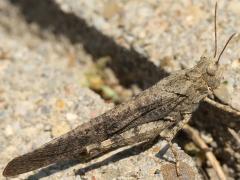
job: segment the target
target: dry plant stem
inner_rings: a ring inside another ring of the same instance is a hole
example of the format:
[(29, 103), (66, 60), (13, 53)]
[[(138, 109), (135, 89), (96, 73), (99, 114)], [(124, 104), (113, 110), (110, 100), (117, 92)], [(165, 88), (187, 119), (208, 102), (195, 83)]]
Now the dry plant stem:
[(239, 147), (240, 147), (240, 137), (233, 129), (229, 128), (228, 129), (228, 130), (230, 133), (234, 138), (237, 142)]
[(240, 116), (240, 112), (234, 109), (230, 106), (221, 104), (207, 97), (203, 100), (206, 102), (207, 102), (212, 105), (222, 110), (238, 116)]
[(224, 173), (220, 164), (213, 153), (210, 150), (209, 152), (209, 147), (207, 145), (202, 139), (199, 134), (198, 131), (188, 125), (185, 125), (183, 129), (194, 142), (203, 150), (204, 150), (207, 158), (212, 165), (216, 172), (220, 180), (226, 180), (226, 177)]

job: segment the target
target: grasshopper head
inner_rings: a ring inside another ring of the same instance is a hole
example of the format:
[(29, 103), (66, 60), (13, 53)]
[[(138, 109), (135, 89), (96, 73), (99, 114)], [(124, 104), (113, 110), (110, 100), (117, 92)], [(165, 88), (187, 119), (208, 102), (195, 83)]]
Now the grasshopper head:
[(200, 61), (198, 62), (197, 66), (196, 66), (199, 72), (201, 72), (201, 75), (203, 79), (211, 90), (213, 90), (217, 88), (220, 84), (222, 77), (222, 69), (216, 61), (215, 58), (214, 58), (207, 56), (202, 56)]
[(217, 88), (220, 84), (220, 83), (222, 76), (222, 70), (223, 70), (219, 63), (221, 56), (226, 48), (231, 39), (235, 36), (235, 32), (234, 34), (232, 34), (226, 43), (224, 47), (217, 58), (216, 57), (216, 50), (214, 56), (215, 57), (206, 56), (202, 56), (201, 59), (196, 66), (199, 72), (201, 72), (201, 75), (203, 79), (207, 84), (210, 89), (213, 90)]

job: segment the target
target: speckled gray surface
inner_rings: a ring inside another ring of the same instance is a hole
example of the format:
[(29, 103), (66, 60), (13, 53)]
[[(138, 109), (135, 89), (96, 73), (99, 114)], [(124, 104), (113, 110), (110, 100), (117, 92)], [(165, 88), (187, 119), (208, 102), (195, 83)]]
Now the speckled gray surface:
[[(0, 2), (0, 35), (2, 43), (0, 47), (0, 149), (0, 171), (2, 171), (7, 162), (18, 155), (25, 153), (36, 148), (54, 138), (66, 132), (112, 107), (114, 105), (105, 103), (97, 94), (85, 87), (86, 80), (85, 73), (92, 63), (92, 59), (91, 55), (87, 54), (80, 44), (72, 46), (66, 37), (57, 38), (52, 34), (47, 31), (42, 31), (33, 23), (26, 23), (17, 7), (5, 0)], [(173, 156), (169, 150), (162, 158), (159, 152), (167, 143), (163, 141), (158, 143), (148, 150), (141, 152), (136, 148), (125, 150), (121, 149), (106, 155), (98, 159), (88, 163), (80, 164), (73, 162), (67, 162), (18, 176), (12, 179), (121, 179), (168, 179), (175, 174), (174, 165), (171, 161), (173, 160)], [(180, 162), (180, 169), (183, 174), (183, 178), (200, 179), (194, 161), (187, 155), (182, 150), (178, 150)], [(1, 174), (0, 179), (5, 179)]]

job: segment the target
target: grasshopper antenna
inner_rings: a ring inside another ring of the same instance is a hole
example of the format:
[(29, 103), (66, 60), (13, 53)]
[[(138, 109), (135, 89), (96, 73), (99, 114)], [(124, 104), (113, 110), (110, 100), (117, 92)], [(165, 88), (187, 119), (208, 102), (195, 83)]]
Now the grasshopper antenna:
[(236, 34), (237, 33), (233, 33), (229, 38), (226, 43), (224, 47), (218, 57), (218, 60), (217, 58), (216, 64), (219, 64), (219, 61), (224, 51), (229, 43)]
[(214, 32), (215, 44), (214, 55), (214, 59), (216, 57), (217, 53), (217, 1), (215, 5), (214, 20)]

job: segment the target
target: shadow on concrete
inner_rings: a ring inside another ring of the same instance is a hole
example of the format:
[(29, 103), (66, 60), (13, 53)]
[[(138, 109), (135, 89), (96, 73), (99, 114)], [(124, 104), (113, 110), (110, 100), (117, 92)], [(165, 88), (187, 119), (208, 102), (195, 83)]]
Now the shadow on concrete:
[(43, 0), (39, 1), (31, 0), (10, 0), (11, 3), (19, 7), (20, 11), (25, 19), (29, 23), (36, 23), (41, 29), (49, 31), (53, 33), (57, 36), (65, 36), (74, 44), (78, 43), (82, 44), (86, 51), (93, 56), (95, 60), (105, 56), (110, 56), (112, 60), (109, 64), (110, 67), (114, 72), (120, 81), (123, 86), (128, 87), (132, 84), (136, 84), (143, 89), (147, 88), (154, 84), (162, 78), (168, 74), (164, 70), (157, 67), (145, 57), (144, 57), (133, 49), (127, 49), (123, 47), (116, 44), (112, 38), (105, 35), (94, 27), (93, 26), (89, 26), (85, 20), (78, 17), (71, 13), (65, 13), (61, 11), (56, 3), (52, 0)]

